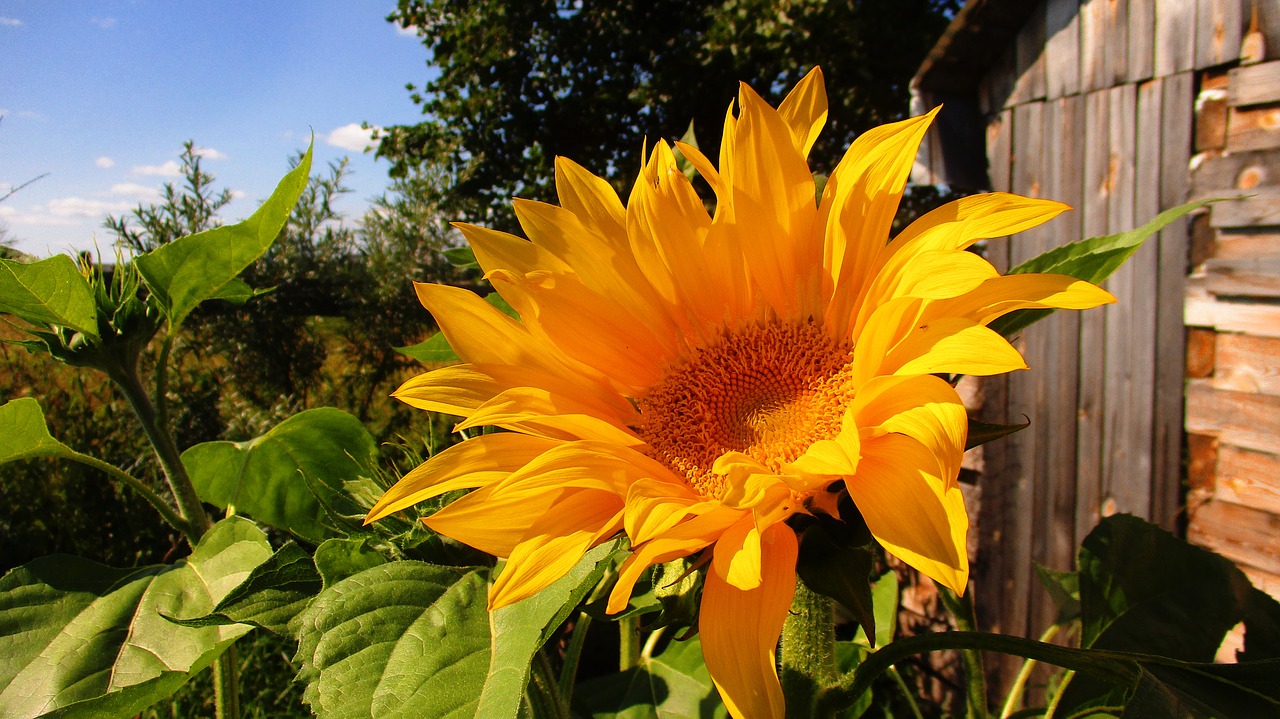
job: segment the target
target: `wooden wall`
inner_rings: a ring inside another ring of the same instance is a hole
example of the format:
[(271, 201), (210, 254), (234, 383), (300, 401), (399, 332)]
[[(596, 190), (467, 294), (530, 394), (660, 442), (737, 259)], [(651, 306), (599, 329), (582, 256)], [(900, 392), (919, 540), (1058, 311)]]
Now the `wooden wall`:
[(1280, 597), (1280, 60), (1203, 72), (1197, 105), (1196, 152), (1190, 177), (1194, 197), (1248, 196), (1242, 200), (1219, 204), (1196, 222), (1186, 312), (1188, 326), (1186, 430), (1189, 455), (1188, 538), (1235, 560), (1258, 587)]
[[(1191, 222), (1176, 222), (1107, 281), (1119, 303), (1096, 311), (1059, 313), (1027, 330), (1015, 342), (1032, 370), (982, 382), (981, 418), (1005, 424), (1031, 418), (1031, 428), (983, 448), (977, 498), (975, 583), (980, 623), (984, 629), (1035, 637), (1052, 622), (1055, 608), (1034, 574), (1034, 564), (1071, 569), (1079, 543), (1103, 515), (1131, 512), (1178, 532), (1184, 523), (1184, 396), (1194, 461), (1214, 467), (1214, 482), (1200, 469), (1198, 495), (1208, 499), (1191, 518), (1191, 538), (1221, 550), (1233, 542), (1267, 582), (1280, 575), (1276, 544), (1262, 541), (1280, 529), (1280, 439), (1280, 229), (1239, 231), (1240, 225), (1280, 224), (1280, 160), (1233, 154), (1280, 146), (1280, 96), (1257, 87), (1280, 78), (1280, 63), (1226, 71), (1239, 63), (1242, 42), (1263, 40), (1273, 58), (1280, 49), (1280, 0), (1259, 0), (1256, 21), (1251, 0), (1043, 0), (977, 89), (986, 119), (990, 188), (1061, 200), (1077, 208), (1043, 227), (988, 245), (989, 257), (1002, 268), (1079, 238), (1124, 231), (1189, 198), (1223, 177), (1236, 178), (1242, 163), (1260, 168), (1253, 199), (1222, 206), (1203, 224), (1217, 239), (1189, 285)], [(1223, 145), (1191, 175), (1199, 84), (1206, 73), (1228, 78), (1223, 95)], [(1192, 359), (1195, 376), (1186, 393), (1184, 303), (1192, 324), (1217, 327), (1190, 334), (1218, 360)], [(1019, 664), (993, 657), (991, 680), (1006, 687)], [(926, 166), (939, 149), (936, 139), (921, 155)], [(1239, 480), (1264, 474), (1276, 481)], [(1242, 330), (1260, 336), (1246, 337), (1225, 334)]]

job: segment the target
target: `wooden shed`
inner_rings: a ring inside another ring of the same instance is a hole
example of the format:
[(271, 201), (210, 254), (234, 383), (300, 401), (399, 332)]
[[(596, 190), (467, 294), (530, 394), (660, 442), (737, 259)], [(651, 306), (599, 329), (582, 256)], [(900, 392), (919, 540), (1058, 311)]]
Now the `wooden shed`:
[[(1192, 197), (1249, 197), (1215, 205), (1205, 215), (1170, 226), (1107, 282), (1119, 304), (1084, 313), (1059, 313), (1023, 332), (1016, 342), (1033, 370), (981, 382), (981, 417), (1009, 423), (1031, 418), (1031, 428), (983, 448), (978, 466), (975, 580), (982, 628), (1034, 637), (1053, 621), (1053, 606), (1034, 575), (1033, 563), (1069, 569), (1080, 541), (1103, 515), (1126, 511), (1146, 518), (1236, 560), (1257, 585), (1280, 597), (1280, 58), (1280, 0), (969, 0), (913, 79), (914, 111), (945, 105), (922, 149), (913, 180), (972, 190), (1001, 190), (1062, 200), (1077, 209), (1038, 229), (987, 245), (996, 266), (1010, 266), (1066, 241), (1127, 230)], [(994, 678), (1007, 680), (1015, 665), (1003, 664)]]

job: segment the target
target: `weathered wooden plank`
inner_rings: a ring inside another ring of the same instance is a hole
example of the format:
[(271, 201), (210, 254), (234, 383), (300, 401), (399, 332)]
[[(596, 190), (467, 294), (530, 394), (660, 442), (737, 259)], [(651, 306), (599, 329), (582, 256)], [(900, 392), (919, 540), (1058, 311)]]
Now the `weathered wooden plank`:
[(1217, 298), (1198, 286), (1198, 280), (1189, 281), (1188, 295), (1185, 306), (1186, 325), (1213, 328), (1220, 332), (1237, 332), (1266, 337), (1280, 337), (1280, 306), (1270, 303), (1255, 303), (1231, 301)]
[(1206, 198), (1227, 196), (1239, 192), (1280, 185), (1280, 158), (1273, 152), (1262, 150), (1226, 154), (1208, 153), (1199, 156), (1191, 173), (1192, 198)]
[(1108, 51), (1105, 20), (1107, 0), (1082, 0), (1079, 14), (1081, 38), (1080, 43), (1080, 91), (1085, 93), (1105, 88), (1109, 86), (1106, 74), (1105, 56)]
[[(1217, 476), (1214, 489), (1214, 498), (1280, 515), (1280, 455), (1247, 450), (1221, 444), (1217, 465)], [(1278, 537), (1276, 550), (1280, 552), (1280, 537)]]
[(1017, 104), (1044, 98), (1046, 87), (1046, 71), (1044, 53), (1045, 49), (1046, 11), (1044, 2), (1038, 2), (1027, 21), (1017, 35), (1014, 42), (1015, 54), (1015, 81), (1010, 103)]
[[(1258, 393), (1280, 396), (1280, 339), (1228, 333), (1216, 335), (1215, 350), (1217, 370), (1212, 379), (1212, 386), (1219, 389)], [(1280, 482), (1280, 472), (1277, 477)]]
[[(1118, 511), (1148, 517), (1151, 503), (1152, 383), (1154, 373), (1156, 248), (1148, 244), (1111, 276), (1106, 285), (1119, 301), (1105, 307), (1103, 397), (1103, 492), (1104, 502)], [(1151, 97), (1154, 85), (1144, 84), (1147, 95), (1141, 118), (1135, 84), (1124, 84), (1109, 91), (1110, 157), (1108, 232), (1120, 232), (1135, 225), (1136, 194), (1137, 126), (1159, 127), (1159, 98)], [(1150, 142), (1154, 133), (1144, 133), (1147, 169), (1156, 177), (1159, 166), (1159, 146)], [(1154, 210), (1158, 204), (1158, 187), (1149, 195), (1148, 210)]]
[(1048, 0), (1045, 19), (1046, 27), (1045, 65), (1046, 79), (1046, 98), (1051, 99), (1078, 93), (1080, 88), (1080, 0)]
[(1254, 4), (1258, 14), (1258, 30), (1263, 37), (1264, 53), (1262, 60), (1271, 60), (1280, 58), (1280, 4), (1271, 0)]
[(1245, 25), (1247, 19), (1243, 0), (1198, 0), (1197, 6), (1198, 14), (1195, 31), (1196, 69), (1229, 63), (1238, 59)]
[(1211, 380), (1188, 380), (1187, 396), (1186, 425), (1188, 431), (1217, 436), (1221, 443), (1263, 452), (1280, 453), (1280, 396), (1215, 389)]
[(1272, 104), (1233, 108), (1228, 110), (1227, 151), (1232, 152), (1280, 147), (1280, 102)]
[(1191, 227), (1189, 255), (1190, 266), (1194, 272), (1209, 258), (1215, 256), (1218, 230), (1212, 226), (1210, 213), (1206, 211), (1193, 213)]
[(1228, 94), (1228, 101), (1231, 106), (1244, 106), (1280, 102), (1280, 60), (1236, 68), (1229, 71), (1230, 80)]
[(1104, 43), (1103, 68), (1103, 88), (1128, 82), (1129, 32), (1129, 5), (1132, 0), (1107, 0), (1103, 5)]
[[(1189, 221), (1183, 220), (1172, 224), (1160, 233), (1157, 242), (1157, 305), (1156, 314), (1153, 445), (1152, 454), (1152, 521), (1169, 530), (1176, 529), (1183, 500), (1181, 496), (1181, 454), (1183, 430), (1183, 375), (1184, 343), (1183, 306), (1185, 302)], [(1194, 84), (1191, 71), (1159, 78), (1161, 99), (1160, 136), (1160, 207), (1165, 210), (1183, 202), (1187, 194), (1193, 111)]]
[[(1101, 517), (1102, 495), (1104, 376), (1105, 319), (1102, 312), (1085, 312), (1080, 315), (1080, 357), (1078, 377), (1077, 430), (1077, 536), (1083, 536), (1095, 526)], [(1081, 210), (1083, 234), (1087, 237), (1107, 234), (1111, 175), (1110, 102), (1111, 92), (1103, 90), (1085, 95), (1085, 134), (1086, 138), (1083, 176), (1084, 184)]]
[(1229, 199), (1213, 204), (1211, 211), (1211, 223), (1213, 227), (1226, 228), (1240, 228), (1258, 226), (1271, 226), (1280, 225), (1280, 186), (1256, 189), (1253, 194), (1236, 199)]
[(1164, 77), (1192, 69), (1194, 62), (1194, 30), (1196, 18), (1196, 0), (1156, 0), (1154, 54), (1155, 52), (1154, 71), (1156, 77)]
[(1213, 253), (1215, 257), (1226, 259), (1265, 258), (1280, 258), (1280, 232), (1254, 229), (1244, 230), (1224, 230), (1218, 233)]
[(1198, 508), (1191, 518), (1187, 533), (1188, 540), (1217, 552), (1230, 559), (1272, 574), (1280, 574), (1280, 553), (1277, 549), (1276, 537), (1280, 532), (1280, 518), (1268, 512), (1225, 502), (1210, 501)]
[(1265, 592), (1274, 598), (1280, 599), (1280, 574), (1274, 574), (1262, 571), (1249, 566), (1241, 566), (1240, 568), (1255, 588)]
[(1280, 259), (1269, 258), (1224, 259), (1220, 258), (1209, 258), (1203, 265), (1205, 288), (1214, 295), (1230, 297), (1261, 297), (1280, 298)]
[(1127, 78), (1129, 82), (1137, 82), (1154, 77), (1155, 43), (1155, 24), (1156, 0), (1129, 0), (1128, 17), (1128, 49)]

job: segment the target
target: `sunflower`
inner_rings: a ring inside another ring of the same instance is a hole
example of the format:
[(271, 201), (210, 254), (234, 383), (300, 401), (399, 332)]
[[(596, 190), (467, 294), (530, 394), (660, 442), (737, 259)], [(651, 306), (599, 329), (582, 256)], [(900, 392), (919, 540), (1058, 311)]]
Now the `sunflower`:
[(978, 240), (1017, 233), (1068, 210), (1062, 203), (998, 193), (967, 197), (928, 213), (888, 242), (889, 230), (918, 147), (934, 113), (869, 130), (855, 140), (817, 198), (807, 156), (828, 114), (821, 72), (815, 68), (775, 110), (744, 84), (726, 116), (718, 168), (695, 147), (674, 143), (716, 194), (712, 216), (665, 141), (651, 148), (625, 206), (607, 182), (564, 157), (555, 161), (559, 206), (517, 199), (514, 210), (529, 240), (477, 226), (459, 225), (490, 282), (521, 317), (513, 320), (468, 290), (429, 283), (415, 289), (463, 363), (427, 372), (406, 382), (394, 395), (414, 407), (464, 417), (458, 428), (498, 427), (509, 431), (477, 435), (436, 455), (394, 485), (369, 513), (368, 522), (458, 488), (474, 490), (425, 520), (433, 530), (508, 561), (489, 592), (491, 609), (527, 598), (565, 574), (589, 549), (623, 532), (631, 544), (608, 603), (611, 613), (626, 607), (635, 584), (652, 565), (703, 552), (710, 561), (702, 591), (699, 629), (707, 668), (733, 716), (781, 717), (785, 711), (773, 655), (796, 584), (797, 536), (786, 520), (797, 513), (835, 512), (832, 488), (845, 487), (873, 535), (891, 554), (958, 593), (967, 585), (966, 514), (957, 478), (966, 439), (966, 412), (955, 390), (938, 374), (988, 375), (1027, 368), (1018, 351), (985, 324), (1022, 308), (1087, 308), (1115, 300), (1106, 291), (1068, 276), (1027, 274), (1004, 276), (967, 248)]

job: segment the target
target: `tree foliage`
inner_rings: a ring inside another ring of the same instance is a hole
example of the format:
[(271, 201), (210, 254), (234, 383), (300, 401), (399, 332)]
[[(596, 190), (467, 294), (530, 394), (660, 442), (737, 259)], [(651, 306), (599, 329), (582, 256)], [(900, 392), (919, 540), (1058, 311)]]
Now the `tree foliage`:
[(552, 200), (554, 156), (568, 156), (625, 189), (638, 171), (644, 139), (682, 137), (692, 120), (700, 145), (714, 156), (728, 106), (741, 80), (768, 95), (792, 86), (814, 64), (823, 67), (830, 96), (829, 124), (811, 155), (815, 171), (828, 172), (854, 137), (871, 127), (906, 116), (909, 79), (960, 3), (956, 0), (859, 0), (841, 3), (812, 0), (655, 0), (636, 1), (560, 0), (402, 0), (388, 20), (416, 29), (430, 55), (429, 66), (440, 73), (409, 92), (427, 119), (418, 124), (389, 127), (384, 131), (377, 154), (392, 161), (392, 175), (405, 175), (420, 167), (446, 167), (455, 180), (441, 190), (440, 208), (450, 216), (510, 228), (510, 197)]

